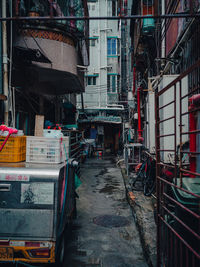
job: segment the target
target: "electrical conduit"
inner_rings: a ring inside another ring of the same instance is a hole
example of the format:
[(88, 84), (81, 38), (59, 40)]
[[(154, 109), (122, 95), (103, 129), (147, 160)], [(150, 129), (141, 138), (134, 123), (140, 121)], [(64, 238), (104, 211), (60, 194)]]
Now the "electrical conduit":
[[(2, 32), (3, 56), (3, 83), (4, 95), (8, 97), (8, 64), (7, 47), (7, 23), (8, 22), (4, 21), (2, 23)], [(4, 122), (7, 126), (8, 124), (8, 100), (4, 101)], [(6, 6), (6, 0), (2, 0), (2, 18), (6, 18), (7, 17)]]
[(138, 117), (138, 142), (141, 143), (143, 142), (142, 132), (141, 125), (141, 114), (140, 99), (140, 94), (141, 88), (140, 86), (137, 90), (137, 101)]
[[(2, 79), (2, 24), (0, 21), (0, 94), (3, 94)], [(1, 4), (0, 6), (0, 14), (2, 14), (1, 11), (2, 13)]]
[[(196, 116), (196, 112), (191, 112), (189, 116), (189, 130), (190, 132), (198, 130), (197, 129), (197, 123)], [(189, 107), (189, 111), (195, 110), (194, 109), (198, 104), (199, 106), (200, 100), (200, 94), (195, 94), (197, 95), (194, 95), (190, 98), (189, 99), (190, 106)], [(195, 133), (191, 134), (190, 135), (190, 152), (196, 152), (197, 146), (197, 134)], [(190, 158), (190, 171), (192, 172), (196, 172), (196, 155), (192, 155), (191, 153)], [(196, 176), (191, 174), (190, 176), (191, 178), (195, 178)]]
[(133, 92), (133, 98), (135, 94), (136, 84), (136, 68), (134, 65), (133, 70), (133, 89), (132, 94)]

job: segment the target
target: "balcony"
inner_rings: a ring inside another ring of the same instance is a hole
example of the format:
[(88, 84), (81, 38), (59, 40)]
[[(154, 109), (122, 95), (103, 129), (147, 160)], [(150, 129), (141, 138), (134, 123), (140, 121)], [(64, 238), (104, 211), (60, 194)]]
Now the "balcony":
[[(60, 95), (70, 93), (78, 93), (84, 91), (84, 85), (83, 81), (84, 77), (82, 72), (78, 70), (77, 65), (88, 65), (88, 46), (85, 40), (85, 36), (88, 32), (87, 24), (83, 21), (80, 23), (72, 21), (50, 21), (35, 20), (33, 21), (27, 21), (19, 24), (17, 29), (18, 33), (14, 41), (15, 61), (14, 82), (18, 85), (23, 82), (26, 87), (26, 89), (40, 94), (55, 95)], [(32, 6), (24, 6), (23, 11), (18, 11), (20, 15), (40, 17), (50, 15), (50, 12), (57, 16), (69, 15), (66, 10), (67, 6), (66, 2), (60, 1), (60, 7), (57, 2), (51, 6), (49, 1), (39, 1), (40, 5), (37, 6), (38, 1), (31, 1), (36, 4)], [(85, 10), (83, 6), (79, 6), (79, 16), (84, 15)], [(63, 13), (61, 8), (66, 11)], [(83, 1), (76, 1), (81, 3)], [(77, 15), (75, 12), (73, 15)]]

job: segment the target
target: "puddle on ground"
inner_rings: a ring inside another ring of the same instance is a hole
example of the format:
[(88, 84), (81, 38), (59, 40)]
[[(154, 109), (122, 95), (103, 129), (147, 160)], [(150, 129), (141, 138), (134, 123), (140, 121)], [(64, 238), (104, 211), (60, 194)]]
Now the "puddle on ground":
[(115, 191), (117, 188), (118, 187), (111, 185), (106, 185), (105, 187), (99, 190), (99, 193), (103, 193), (112, 194), (114, 190)]
[(98, 225), (110, 228), (115, 227), (122, 227), (126, 226), (130, 224), (130, 221), (126, 219), (126, 218), (122, 216), (112, 215), (100, 215), (102, 216), (98, 216), (93, 219), (93, 223), (97, 224)]
[(99, 264), (86, 263), (82, 261), (78, 260), (73, 260), (69, 262), (70, 266), (77, 267), (101, 267), (101, 265)]
[[(96, 258), (92, 256), (93, 251), (79, 249), (77, 245), (73, 246), (72, 246), (67, 249), (67, 253), (66, 258), (68, 266), (79, 267), (85, 267), (83, 266), (92, 267), (101, 267), (101, 262), (99, 258)], [(77, 257), (75, 258), (73, 257)], [(78, 260), (77, 258), (78, 257)]]
[(106, 179), (108, 181), (114, 181), (112, 180), (116, 177), (109, 175), (107, 175), (103, 178)]
[(99, 172), (100, 173), (94, 176), (96, 177), (105, 175), (108, 171), (107, 172), (107, 168), (105, 168)]

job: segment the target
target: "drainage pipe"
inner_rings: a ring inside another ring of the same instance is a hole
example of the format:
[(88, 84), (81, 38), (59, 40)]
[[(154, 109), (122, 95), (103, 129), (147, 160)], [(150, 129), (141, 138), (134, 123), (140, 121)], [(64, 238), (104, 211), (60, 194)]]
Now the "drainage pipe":
[(136, 68), (134, 65), (133, 70), (133, 89), (132, 94), (133, 92), (133, 98), (135, 94), (136, 84)]
[[(3, 78), (2, 75), (2, 24), (0, 21), (0, 94), (3, 94), (2, 79)], [(0, 14), (2, 14), (2, 9), (0, 4)]]
[[(4, 21), (2, 23), (2, 40), (3, 48), (2, 46), (3, 52), (3, 88), (4, 94), (7, 98), (8, 96), (8, 64), (7, 47), (7, 23), (8, 22)], [(4, 103), (4, 124), (7, 125), (8, 125), (8, 100), (5, 100)], [(2, 0), (2, 18), (6, 18), (6, 0)]]
[(137, 90), (137, 101), (138, 117), (138, 142), (142, 142), (143, 140), (142, 134), (141, 123), (141, 114), (140, 99), (140, 94), (141, 88), (140, 86)]
[(20, 2), (22, 0), (16, 0), (15, 5), (15, 12), (16, 16), (19, 16)]
[[(189, 116), (189, 131), (196, 131), (197, 125), (196, 114), (195, 112), (191, 112)], [(192, 111), (200, 102), (200, 94), (195, 94), (197, 95), (194, 95), (190, 98), (189, 99), (190, 106), (189, 107), (189, 111)], [(197, 134), (196, 133), (190, 134), (189, 140), (190, 138), (190, 152), (196, 152), (197, 146), (197, 139), (196, 141)], [(190, 155), (190, 171), (192, 172), (196, 172), (196, 155)], [(195, 178), (197, 176), (193, 175), (190, 175), (191, 178)]]

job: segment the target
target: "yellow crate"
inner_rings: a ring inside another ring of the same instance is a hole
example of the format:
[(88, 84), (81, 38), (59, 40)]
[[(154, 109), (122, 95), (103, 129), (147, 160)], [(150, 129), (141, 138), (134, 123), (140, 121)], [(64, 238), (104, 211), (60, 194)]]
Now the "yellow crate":
[[(0, 153), (0, 162), (18, 162), (25, 161), (26, 157), (26, 136), (18, 136), (14, 137), (10, 136), (7, 141), (5, 145)], [(0, 148), (3, 143), (6, 137), (2, 136), (0, 136)]]

